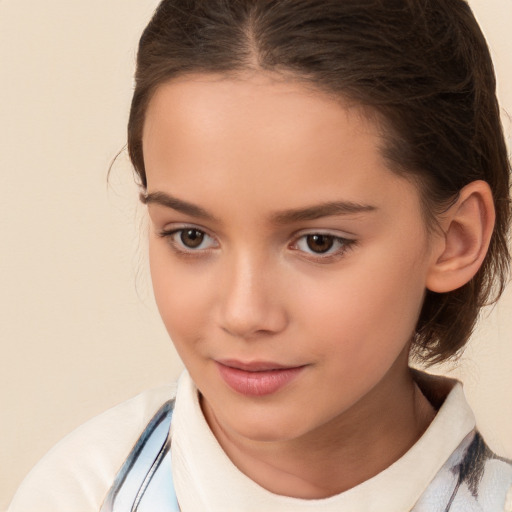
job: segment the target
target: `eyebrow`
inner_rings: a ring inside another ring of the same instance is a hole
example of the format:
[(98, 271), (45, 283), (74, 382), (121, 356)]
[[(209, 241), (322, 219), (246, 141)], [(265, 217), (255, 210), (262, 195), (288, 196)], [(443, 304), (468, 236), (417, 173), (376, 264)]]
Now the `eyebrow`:
[(174, 197), (164, 192), (151, 192), (153, 193), (140, 194), (140, 198), (141, 202), (147, 205), (150, 204), (157, 204), (172, 209), (190, 216), (206, 220), (215, 221), (216, 219), (214, 216), (201, 207), (194, 204)]
[(271, 218), (272, 222), (276, 224), (284, 224), (302, 221), (308, 221), (330, 216), (336, 216), (363, 213), (378, 210), (375, 206), (361, 204), (348, 201), (333, 201), (311, 206), (310, 207), (287, 210), (274, 213)]
[[(355, 214), (367, 212), (371, 212), (377, 210), (375, 206), (356, 203), (349, 201), (331, 201), (303, 208), (292, 209), (280, 211), (273, 213), (270, 218), (271, 222), (275, 224), (289, 224), (294, 222), (307, 221), (313, 220), (329, 216), (335, 216)], [(140, 194), (140, 200), (145, 204), (157, 204), (180, 212), (195, 217), (216, 222), (216, 217), (201, 207), (192, 203), (174, 197), (164, 192), (151, 192), (153, 193)]]

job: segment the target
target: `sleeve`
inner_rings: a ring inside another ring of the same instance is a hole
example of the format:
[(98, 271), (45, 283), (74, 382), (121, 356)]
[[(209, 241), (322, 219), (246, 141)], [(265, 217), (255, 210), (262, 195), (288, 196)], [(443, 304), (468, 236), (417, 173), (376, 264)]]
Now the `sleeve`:
[(94, 418), (78, 428), (55, 445), (28, 474), (16, 493), (7, 512), (93, 512), (98, 511), (118, 471), (143, 429), (161, 405), (175, 395), (175, 386), (167, 386), (153, 390), (147, 391), (117, 406)]

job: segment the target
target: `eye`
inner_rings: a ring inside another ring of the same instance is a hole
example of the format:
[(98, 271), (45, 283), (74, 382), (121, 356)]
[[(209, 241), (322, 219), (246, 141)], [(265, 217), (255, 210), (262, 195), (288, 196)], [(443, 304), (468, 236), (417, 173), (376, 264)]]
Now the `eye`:
[(168, 231), (162, 231), (159, 235), (163, 238), (167, 238), (172, 247), (178, 252), (186, 253), (202, 251), (217, 247), (217, 243), (214, 238), (210, 236), (203, 231), (194, 227), (187, 227)]
[(204, 241), (206, 236), (205, 233), (200, 231), (196, 229), (188, 229), (179, 231), (179, 238), (181, 242), (186, 247), (191, 249), (195, 249), (201, 246)]
[(307, 248), (316, 253), (320, 253), (322, 254), (328, 252), (334, 245), (335, 241), (335, 237), (330, 235), (320, 234), (313, 234), (305, 236)]
[(315, 256), (322, 258), (341, 256), (357, 241), (348, 239), (325, 233), (311, 233), (299, 237), (292, 246), (293, 249), (300, 250), (308, 255)]

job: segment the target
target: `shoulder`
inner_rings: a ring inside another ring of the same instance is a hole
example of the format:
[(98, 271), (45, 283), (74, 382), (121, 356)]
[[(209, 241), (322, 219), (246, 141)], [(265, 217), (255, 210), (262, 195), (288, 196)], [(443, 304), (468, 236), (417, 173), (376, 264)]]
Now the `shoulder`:
[[(414, 510), (444, 510), (452, 512), (512, 512), (512, 461), (492, 451), (476, 428), (475, 418), (466, 400), (460, 383), (415, 371), (415, 379), (423, 393), (438, 410), (437, 415), (427, 432), (434, 433), (437, 440), (448, 442), (452, 446), (451, 451), (440, 452), (436, 458), (441, 466), (417, 503)], [(435, 444), (431, 444), (429, 452), (426, 457), (434, 457)]]
[(512, 461), (493, 452), (487, 445), (478, 432), (467, 449), (464, 457), (459, 466), (459, 481), (461, 494), (465, 491), (475, 498), (484, 511), (506, 510), (507, 493), (512, 486)]
[(79, 427), (55, 445), (31, 471), (19, 488), (7, 512), (77, 512), (98, 510), (119, 469), (143, 430), (162, 404), (175, 396), (176, 389), (174, 385), (169, 385), (143, 392), (135, 397), (108, 410)]
[(498, 455), (491, 450), (478, 432), (474, 430), (461, 444), (436, 476), (426, 494), (448, 497), (450, 506), (445, 509), (454, 512), (512, 512), (510, 508), (510, 491), (512, 484), (512, 461)]

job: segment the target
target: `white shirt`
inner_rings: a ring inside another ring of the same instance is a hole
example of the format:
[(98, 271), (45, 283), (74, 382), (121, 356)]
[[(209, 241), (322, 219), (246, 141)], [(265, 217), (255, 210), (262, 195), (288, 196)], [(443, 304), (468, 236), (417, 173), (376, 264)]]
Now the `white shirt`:
[[(184, 372), (179, 383), (171, 429), (172, 470), (176, 492), (182, 512), (281, 512), (286, 511), (321, 512), (407, 512), (441, 512), (442, 500), (457, 483), (451, 466), (459, 462), (461, 450), (471, 442), (476, 421), (465, 399), (461, 384), (457, 383), (449, 393), (433, 421), (423, 435), (405, 455), (376, 476), (341, 494), (321, 500), (306, 500), (276, 495), (259, 486), (237, 469), (224, 452), (213, 435), (201, 411), (197, 390), (188, 373)], [(163, 402), (175, 396), (173, 387), (164, 387), (144, 393), (110, 410), (85, 424), (56, 445), (30, 473), (19, 489), (7, 512), (97, 512), (119, 469), (144, 428)], [(512, 466), (495, 460), (485, 462), (484, 485), (476, 501), (464, 482), (450, 512), (502, 512), (504, 504), (506, 489), (512, 482)]]

